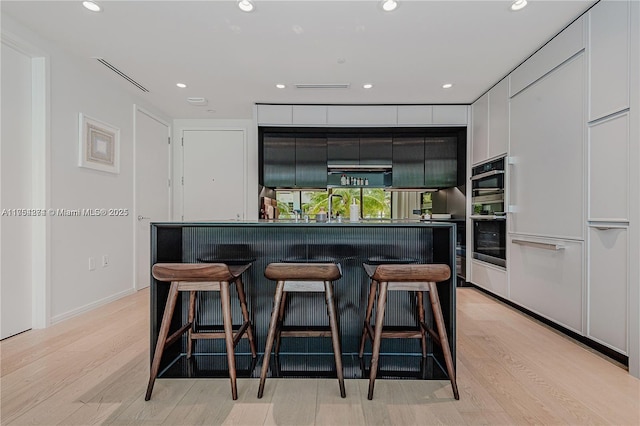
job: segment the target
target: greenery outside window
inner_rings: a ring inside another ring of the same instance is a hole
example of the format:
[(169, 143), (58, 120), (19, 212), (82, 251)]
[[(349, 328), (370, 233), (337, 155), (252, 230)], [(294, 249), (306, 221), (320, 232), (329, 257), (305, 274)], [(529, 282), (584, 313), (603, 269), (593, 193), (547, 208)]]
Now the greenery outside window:
[(349, 218), (349, 207), (354, 199), (360, 207), (361, 217), (365, 219), (391, 219), (391, 193), (379, 188), (336, 188), (329, 191), (302, 191), (286, 190), (276, 191), (276, 196), (279, 212), (279, 219), (293, 219), (297, 210), (301, 217), (307, 216), (313, 217), (322, 209), (328, 212), (328, 200), (330, 194), (340, 195), (332, 198), (333, 205), (332, 210), (333, 214)]

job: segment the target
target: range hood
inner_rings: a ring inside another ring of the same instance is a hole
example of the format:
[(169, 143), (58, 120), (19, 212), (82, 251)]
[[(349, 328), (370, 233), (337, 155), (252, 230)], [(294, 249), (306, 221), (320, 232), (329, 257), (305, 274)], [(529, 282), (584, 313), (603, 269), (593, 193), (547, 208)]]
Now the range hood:
[(383, 172), (392, 170), (392, 164), (327, 164), (327, 169), (332, 172)]

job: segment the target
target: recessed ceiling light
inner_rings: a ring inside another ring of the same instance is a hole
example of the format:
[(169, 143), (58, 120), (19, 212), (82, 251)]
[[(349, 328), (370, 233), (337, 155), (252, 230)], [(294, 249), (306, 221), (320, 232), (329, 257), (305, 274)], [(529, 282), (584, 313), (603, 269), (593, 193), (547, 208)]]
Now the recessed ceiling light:
[(366, 84), (364, 84), (363, 87), (365, 89), (370, 89), (374, 86), (372, 84), (368, 83)]
[(84, 0), (82, 4), (85, 8), (93, 12), (99, 12), (102, 10), (101, 6), (96, 3), (96, 2), (88, 0)]
[(216, 110), (210, 109), (206, 110), (207, 113), (216, 113)]
[(286, 85), (282, 84), (276, 84), (276, 86), (278, 89), (282, 89), (286, 88)]
[(254, 10), (254, 6), (252, 2), (249, 0), (239, 0), (238, 2), (238, 6), (242, 11), (246, 12), (250, 12)]
[(382, 5), (383, 10), (389, 12), (394, 10), (397, 8), (398, 4), (396, 0), (385, 0)]
[(177, 83), (176, 86), (180, 88), (185, 88), (188, 86), (184, 83)]
[(447, 89), (452, 88), (453, 86), (453, 84), (449, 83), (445, 83), (447, 84), (443, 84), (442, 87), (442, 88)]
[(513, 11), (517, 11), (523, 9), (527, 4), (527, 0), (514, 0), (512, 4), (511, 5), (511, 10)]

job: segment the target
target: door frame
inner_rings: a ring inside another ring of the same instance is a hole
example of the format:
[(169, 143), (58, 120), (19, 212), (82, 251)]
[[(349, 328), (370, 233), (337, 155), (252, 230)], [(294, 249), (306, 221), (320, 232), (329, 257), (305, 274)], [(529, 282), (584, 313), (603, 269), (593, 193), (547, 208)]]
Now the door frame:
[(167, 132), (168, 142), (166, 146), (168, 151), (167, 175), (169, 180), (169, 187), (167, 203), (167, 217), (170, 221), (172, 217), (172, 203), (174, 182), (172, 176), (173, 153), (172, 146), (172, 127), (170, 123), (147, 109), (135, 103), (133, 107), (133, 199), (132, 223), (133, 237), (133, 259), (132, 286), (136, 291), (140, 289), (137, 282), (138, 265), (137, 258), (137, 230), (139, 210), (137, 199), (137, 158), (138, 152), (137, 129), (137, 123), (136, 116), (138, 112), (146, 115), (152, 119), (167, 127)]
[[(50, 110), (50, 58), (47, 53), (3, 27), (0, 34), (1, 43), (22, 53), (31, 58), (32, 77), (32, 93), (31, 122), (32, 136), (31, 143), (32, 149), (31, 160), (33, 165), (31, 191), (33, 208), (50, 209), (51, 189)], [(32, 329), (46, 328), (51, 324), (50, 313), (51, 289), (51, 218), (47, 215), (42, 217), (34, 218), (32, 224), (31, 251)]]

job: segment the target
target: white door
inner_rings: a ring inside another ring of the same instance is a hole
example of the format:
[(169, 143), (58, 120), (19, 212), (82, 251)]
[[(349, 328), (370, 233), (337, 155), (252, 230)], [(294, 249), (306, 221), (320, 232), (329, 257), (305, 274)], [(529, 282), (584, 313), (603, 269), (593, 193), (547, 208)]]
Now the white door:
[(136, 254), (136, 288), (140, 289), (150, 285), (150, 222), (168, 221), (170, 210), (170, 173), (170, 147), (169, 142), (170, 129), (168, 124), (139, 108), (135, 108), (135, 192)]
[(31, 112), (32, 84), (32, 63), (30, 57), (2, 43), (0, 54), (2, 58), (1, 77), (1, 100), (0, 187), (0, 209), (3, 213), (0, 217), (0, 303), (1, 307), (0, 330), (0, 338), (5, 338), (32, 328), (32, 243), (31, 245), (33, 217), (23, 215), (23, 210), (39, 206), (32, 206), (32, 181), (31, 176), (32, 116)]
[(190, 130), (183, 132), (183, 175), (184, 179), (183, 198), (183, 221), (211, 220), (230, 220), (245, 219), (245, 139), (244, 130)]

